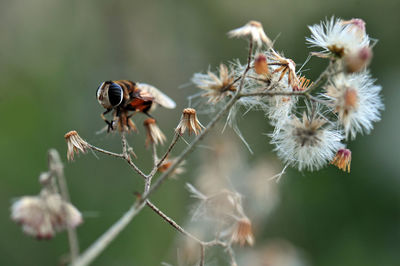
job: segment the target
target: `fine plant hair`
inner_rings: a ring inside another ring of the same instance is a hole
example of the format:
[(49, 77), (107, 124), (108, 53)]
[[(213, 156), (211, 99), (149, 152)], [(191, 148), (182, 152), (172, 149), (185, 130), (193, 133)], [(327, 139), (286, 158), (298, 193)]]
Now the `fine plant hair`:
[[(219, 65), (217, 72), (197, 73), (192, 76), (192, 83), (201, 91), (190, 98), (196, 108), (184, 108), (180, 121), (175, 121), (176, 127), (165, 153), (160, 154), (158, 147), (167, 141), (165, 136), (153, 118), (145, 120), (146, 142), (152, 155), (152, 169), (147, 172), (134, 162), (137, 156), (127, 140), (127, 133), (132, 132), (130, 116), (115, 116), (109, 125), (118, 124), (121, 140), (121, 152), (108, 151), (87, 142), (74, 130), (64, 135), (68, 145), (67, 158), (73, 161), (75, 154), (93, 151), (123, 160), (134, 170), (134, 176), (143, 180), (143, 189), (136, 197), (130, 208), (96, 240), (83, 251), (79, 251), (75, 227), (81, 223), (80, 213), (70, 204), (62, 171), (62, 165), (54, 151), (50, 151), (50, 177), (43, 184), (45, 192), (34, 198), (23, 197), (12, 206), (12, 218), (23, 225), (26, 233), (41, 238), (51, 238), (56, 231), (68, 230), (70, 249), (69, 263), (75, 266), (90, 265), (144, 208), (149, 208), (184, 237), (194, 243), (198, 252), (191, 265), (205, 265), (209, 251), (218, 245), (229, 259), (230, 265), (239, 265), (234, 250), (245, 245), (253, 246), (256, 237), (252, 231), (253, 214), (249, 215), (243, 206), (247, 196), (225, 183), (215, 191), (209, 191), (189, 183), (185, 187), (198, 202), (193, 212), (193, 219), (204, 218), (218, 229), (206, 237), (191, 230), (190, 221), (183, 227), (151, 201), (151, 197), (170, 177), (182, 174), (185, 161), (218, 122), (230, 127), (246, 145), (250, 149), (236, 121), (236, 117), (251, 111), (263, 113), (273, 129), (263, 140), (269, 140), (284, 166), (280, 174), (274, 175), (272, 179), (279, 181), (288, 166), (303, 171), (316, 171), (328, 165), (333, 165), (344, 171), (350, 172), (351, 152), (345, 145), (359, 134), (370, 134), (374, 122), (380, 121), (380, 111), (384, 108), (380, 95), (381, 87), (377, 85), (368, 70), (374, 44), (366, 33), (364, 20), (359, 19), (344, 20), (334, 17), (311, 27), (311, 37), (306, 39), (311, 48), (317, 47), (320, 51), (313, 51), (309, 55), (326, 61), (326, 67), (313, 82), (297, 69), (294, 60), (285, 57), (277, 50), (259, 22), (252, 21), (227, 33), (231, 37), (248, 39), (247, 59), (243, 65), (238, 58)], [(52, 234), (43, 234), (42, 227), (31, 224), (28, 215), (37, 215), (48, 218), (50, 228), (44, 228)], [(62, 196), (58, 203), (71, 211), (55, 210), (49, 202), (49, 194)], [(208, 113), (211, 120), (200, 122), (196, 114)], [(176, 144), (184, 140), (188, 145), (180, 152), (176, 151)], [(55, 216), (62, 222), (58, 223), (52, 222)], [(195, 138), (184, 139), (186, 134)], [(214, 175), (214, 179), (223, 178)], [(228, 184), (235, 184), (231, 179)]]

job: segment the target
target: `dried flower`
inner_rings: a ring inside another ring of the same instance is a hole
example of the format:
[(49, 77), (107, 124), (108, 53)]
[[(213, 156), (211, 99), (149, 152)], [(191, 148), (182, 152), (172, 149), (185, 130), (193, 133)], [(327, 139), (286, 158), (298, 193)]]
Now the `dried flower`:
[[(162, 173), (168, 170), (177, 160), (176, 158), (170, 158), (172, 159), (166, 158), (163, 162), (158, 168), (158, 170), (161, 174)], [(185, 170), (183, 166), (185, 163), (185, 161), (182, 161), (172, 172), (170, 176), (171, 178), (178, 177), (176, 176), (185, 172)]]
[(199, 88), (208, 91), (201, 95), (205, 97), (209, 97), (209, 102), (215, 103), (219, 101), (223, 98), (228, 95), (232, 92), (236, 91), (234, 84), (234, 78), (232, 74), (230, 74), (227, 66), (223, 64), (220, 64), (219, 71), (219, 77), (215, 74), (209, 71), (207, 74), (195, 73), (191, 81)]
[(359, 50), (344, 56), (344, 60), (347, 72), (350, 73), (359, 72), (366, 69), (366, 68), (369, 64), (371, 60), (373, 55), (372, 50), (370, 47), (364, 47)]
[(298, 90), (299, 80), (296, 74), (296, 68), (295, 70), (296, 65), (293, 61), (293, 60), (285, 58), (277, 53), (273, 50), (272, 51), (271, 59), (275, 62), (269, 64), (278, 66), (273, 72), (272, 74), (281, 72), (279, 79), (279, 81), (281, 81), (285, 74), (288, 73), (288, 85), (290, 85), (293, 89), (294, 90)]
[(370, 40), (368, 36), (365, 32), (365, 23), (360, 19), (354, 19), (346, 21), (332, 17), (332, 18), (318, 25), (309, 26), (311, 33), (311, 38), (306, 38), (311, 47), (320, 47), (324, 50), (313, 54), (321, 57), (333, 57), (340, 58), (358, 51), (362, 48), (369, 47)]
[(272, 43), (270, 39), (268, 38), (263, 29), (263, 27), (261, 23), (257, 21), (250, 21), (245, 25), (239, 28), (232, 30), (228, 32), (229, 37), (245, 37), (251, 35), (252, 41), (257, 43), (257, 44), (260, 48), (264, 42), (268, 47), (272, 47)]
[(72, 160), (74, 159), (74, 153), (78, 154), (79, 152), (86, 153), (87, 149), (89, 149), (90, 145), (84, 140), (80, 137), (76, 131), (70, 131), (63, 136), (65, 137), (67, 144), (67, 159), (71, 161)]
[(26, 234), (34, 236), (39, 239), (48, 239), (53, 237), (55, 233), (66, 229), (67, 228), (73, 228), (82, 223), (82, 217), (80, 212), (71, 204), (61, 199), (59, 194), (50, 193), (44, 189), (39, 196), (25, 196), (14, 202), (11, 208), (11, 218), (16, 222), (22, 225), (23, 230)]
[(157, 145), (159, 144), (163, 144), (166, 139), (165, 135), (162, 132), (158, 126), (155, 119), (151, 118), (149, 118), (144, 121), (144, 125), (146, 130), (146, 146), (147, 146), (151, 143), (153, 143)]
[(336, 166), (340, 169), (344, 171), (346, 171), (350, 173), (351, 157), (351, 151), (348, 149), (339, 149), (335, 156), (331, 162), (331, 164), (335, 165)]
[(344, 146), (339, 142), (343, 139), (341, 132), (330, 127), (329, 125), (325, 127), (326, 120), (322, 118), (317, 110), (314, 115), (309, 116), (304, 113), (302, 121), (293, 115), (277, 134), (272, 134), (272, 139), (271, 143), (274, 144), (279, 157), (283, 159), (286, 163), (293, 166), (297, 165), (300, 171), (307, 168), (312, 171), (317, 170), (333, 159), (336, 152)]
[(254, 236), (252, 230), (252, 226), (251, 222), (247, 217), (243, 217), (238, 220), (235, 225), (234, 229), (232, 233), (231, 240), (234, 243), (239, 243), (240, 246), (244, 246), (246, 244), (253, 246), (254, 242)]
[(52, 225), (56, 231), (61, 231), (67, 228), (73, 228), (77, 226), (82, 223), (82, 217), (80, 212), (71, 204), (63, 200), (59, 194), (49, 193), (45, 190), (43, 190), (40, 195), (45, 203), (46, 210), (50, 216), (50, 218)]
[(40, 197), (32, 196), (25, 196), (14, 202), (11, 208), (11, 218), (16, 222), (22, 225), (23, 230), (26, 234), (34, 236), (40, 239), (49, 239), (53, 237), (54, 232), (53, 228), (51, 224), (49, 215), (47, 215), (45, 205), (43, 201)]
[(382, 88), (378, 85), (374, 85), (374, 80), (372, 80), (368, 72), (362, 72), (349, 75), (342, 74), (335, 76), (327, 87), (325, 97), (330, 100), (335, 112), (338, 114), (339, 120), (343, 126), (347, 139), (350, 135), (353, 140), (358, 133), (369, 133), (373, 127), (372, 123), (380, 120), (380, 111), (384, 109), (382, 101), (379, 94)]
[(192, 108), (185, 108), (183, 111), (182, 116), (180, 122), (175, 130), (178, 134), (182, 135), (183, 134), (188, 130), (189, 134), (190, 136), (192, 132), (196, 135), (198, 135), (204, 127), (199, 121), (196, 114), (196, 110)]
[(260, 75), (264, 75), (269, 76), (270, 74), (270, 72), (268, 66), (267, 57), (263, 54), (257, 54), (254, 60), (254, 69), (256, 73)]

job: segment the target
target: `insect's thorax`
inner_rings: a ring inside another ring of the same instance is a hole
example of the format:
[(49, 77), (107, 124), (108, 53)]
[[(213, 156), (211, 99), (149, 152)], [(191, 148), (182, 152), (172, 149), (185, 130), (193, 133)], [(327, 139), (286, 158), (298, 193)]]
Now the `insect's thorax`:
[(149, 111), (153, 103), (153, 101), (152, 97), (142, 97), (141, 95), (141, 91), (136, 85), (136, 83), (128, 80), (116, 80), (118, 81), (113, 81), (122, 87), (124, 95), (123, 100), (120, 106), (123, 109), (131, 111), (136, 111), (145, 112)]

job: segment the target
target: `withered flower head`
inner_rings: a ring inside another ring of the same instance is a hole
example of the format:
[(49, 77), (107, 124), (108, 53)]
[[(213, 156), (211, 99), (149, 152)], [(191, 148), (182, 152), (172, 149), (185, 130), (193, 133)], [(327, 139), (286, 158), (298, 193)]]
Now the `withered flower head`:
[(254, 61), (254, 69), (256, 73), (260, 75), (264, 75), (269, 76), (270, 74), (270, 72), (268, 66), (267, 57), (263, 54), (257, 54)]
[(233, 73), (229, 73), (228, 67), (224, 64), (220, 64), (219, 71), (219, 78), (217, 75), (210, 71), (206, 74), (199, 73), (195, 73), (191, 81), (198, 87), (206, 91), (208, 91), (201, 96), (209, 97), (209, 102), (215, 103), (222, 99), (230, 93), (237, 90), (236, 89), (233, 83), (234, 81)]
[(147, 146), (151, 143), (153, 143), (157, 145), (159, 144), (163, 144), (166, 139), (165, 135), (162, 132), (158, 126), (155, 119), (151, 118), (149, 118), (144, 121), (144, 125), (146, 130), (146, 146)]
[(76, 131), (70, 131), (63, 136), (65, 137), (67, 144), (67, 159), (71, 161), (72, 160), (74, 159), (74, 153), (78, 154), (79, 152), (86, 153), (87, 149), (91, 148), (90, 147), (88, 143), (80, 137)]
[(372, 50), (370, 47), (366, 46), (354, 52), (348, 54), (344, 56), (344, 60), (347, 72), (350, 73), (359, 72), (365, 69), (369, 64), (371, 60), (373, 55)]
[(22, 225), (23, 231), (27, 234), (35, 237), (39, 239), (48, 239), (53, 237), (56, 232), (61, 231), (67, 228), (73, 228), (82, 223), (82, 217), (80, 212), (71, 204), (61, 199), (60, 195), (47, 192), (48, 191), (42, 191), (41, 195), (37, 196), (25, 196), (14, 202), (11, 208), (11, 219)]
[(253, 246), (254, 242), (254, 236), (253, 234), (251, 221), (246, 217), (243, 217), (238, 220), (236, 224), (232, 233), (231, 239), (232, 243), (237, 243), (241, 246), (243, 246), (246, 244)]
[(286, 73), (288, 73), (288, 85), (290, 85), (293, 89), (294, 90), (298, 90), (299, 82), (299, 80), (296, 74), (296, 65), (293, 60), (285, 58), (274, 51), (272, 49), (272, 54), (271, 58), (274, 62), (269, 64), (278, 66), (273, 72), (272, 74), (281, 72), (279, 79), (280, 82)]
[(197, 118), (196, 111), (196, 110), (192, 108), (185, 108), (183, 111), (182, 116), (180, 122), (175, 130), (176, 132), (177, 133), (181, 135), (185, 133), (187, 129), (189, 133), (190, 136), (192, 132), (196, 135), (198, 135), (204, 127), (204, 125), (203, 127)]
[(32, 196), (25, 196), (14, 202), (11, 208), (11, 216), (12, 220), (21, 225), (23, 230), (26, 234), (34, 236), (40, 239), (49, 239), (53, 237), (54, 231), (50, 221), (50, 217), (47, 214), (45, 205), (43, 201), (40, 197)]
[[(161, 173), (165, 172), (166, 171), (175, 163), (177, 159), (175, 158), (170, 158), (172, 159), (166, 158), (163, 163), (158, 167), (158, 171)], [(185, 163), (185, 161), (182, 161), (173, 171), (170, 176), (173, 178), (182, 173), (186, 171), (185, 170), (183, 166)]]
[(330, 163), (336, 166), (340, 169), (349, 173), (350, 173), (351, 157), (351, 151), (348, 149), (339, 149), (336, 155)]
[(256, 42), (259, 47), (261, 47), (264, 42), (268, 47), (272, 47), (272, 41), (268, 38), (263, 29), (263, 27), (261, 23), (257, 21), (250, 21), (245, 25), (239, 28), (232, 30), (228, 32), (229, 37), (242, 37), (251, 36), (253, 42)]

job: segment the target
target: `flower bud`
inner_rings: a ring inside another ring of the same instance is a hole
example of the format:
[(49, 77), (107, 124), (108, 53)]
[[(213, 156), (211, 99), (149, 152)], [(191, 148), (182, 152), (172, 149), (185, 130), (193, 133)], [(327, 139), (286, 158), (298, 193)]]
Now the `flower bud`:
[(369, 64), (371, 60), (373, 55), (372, 50), (370, 47), (364, 47), (354, 53), (349, 54), (344, 57), (344, 59), (346, 67), (347, 72), (351, 73), (358, 72), (359, 72), (366, 68)]
[(331, 163), (332, 164), (336, 166), (340, 169), (344, 171), (346, 171), (350, 173), (351, 157), (351, 151), (348, 149), (339, 149), (336, 155), (333, 159)]
[(261, 54), (259, 54), (255, 57), (254, 64), (254, 69), (257, 74), (262, 75), (269, 75), (270, 73), (268, 67), (267, 59), (265, 55)]

